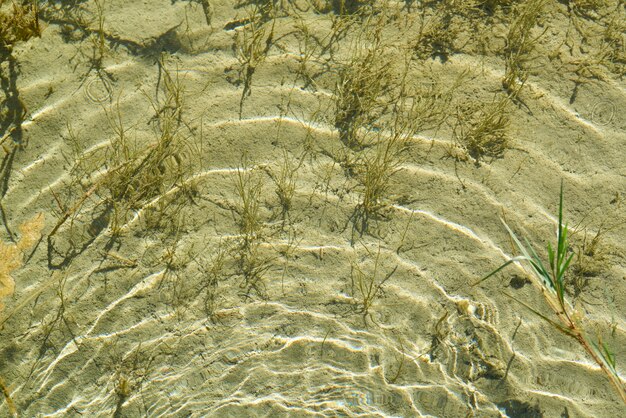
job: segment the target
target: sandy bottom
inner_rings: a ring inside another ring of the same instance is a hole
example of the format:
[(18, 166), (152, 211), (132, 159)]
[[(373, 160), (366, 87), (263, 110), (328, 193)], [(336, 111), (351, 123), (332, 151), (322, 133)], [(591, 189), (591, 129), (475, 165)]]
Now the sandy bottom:
[[(579, 254), (568, 278), (568, 299), (585, 316), (584, 327), (614, 350), (620, 372), (626, 357), (626, 210), (626, 85), (619, 72), (624, 66), (592, 67), (603, 76), (574, 74), (575, 60), (594, 56), (592, 46), (579, 48), (571, 18), (583, 25), (594, 19), (550, 3), (532, 34), (542, 35), (526, 66), (530, 74), (517, 99), (507, 99), (502, 89), (504, 38), (515, 16), (500, 10), (482, 19), (487, 51), (474, 39), (466, 46), (469, 31), (459, 32), (449, 54), (418, 58), (406, 74), (406, 86), (440, 121), (403, 132), (405, 142), (373, 213), (362, 213), (366, 174), (376, 163), (371, 144), (391, 138), (390, 107), (374, 105), (373, 118), (356, 127), (366, 140), (358, 146), (344, 142), (336, 118), (337, 81), (373, 40), (368, 19), (351, 25), (332, 51), (323, 50), (333, 26), (345, 24), (324, 1), (276, 2), (276, 20), (232, 1), (108, 1), (49, 6), (41, 11), (42, 36), (18, 44), (1, 68), (2, 88), (1, 239), (6, 243), (20, 239), (19, 225), (41, 212), (46, 217), (41, 240), (23, 253), (24, 266), (10, 273), (16, 287), (0, 314), (0, 374), (7, 391), (0, 404), (0, 416), (47, 417), (248, 417), (257, 416), (624, 417), (625, 407), (604, 374), (577, 344), (506, 294), (553, 318), (539, 288), (517, 264), (475, 287), (471, 285), (517, 253), (500, 218), (540, 250), (555, 237), (560, 183), (564, 181), (564, 216), (572, 230), (571, 249)], [(505, 97), (508, 141), (500, 155), (478, 155), (460, 142), (465, 104), (486, 105)], [(385, 80), (399, 80), (396, 69), (411, 52), (398, 47), (415, 39), (397, 28), (414, 18), (410, 31), (419, 26), (419, 11), (407, 11), (405, 3), (388, 3), (400, 12), (379, 34), (392, 69)], [(102, 6), (104, 32), (99, 31), (97, 5)]]

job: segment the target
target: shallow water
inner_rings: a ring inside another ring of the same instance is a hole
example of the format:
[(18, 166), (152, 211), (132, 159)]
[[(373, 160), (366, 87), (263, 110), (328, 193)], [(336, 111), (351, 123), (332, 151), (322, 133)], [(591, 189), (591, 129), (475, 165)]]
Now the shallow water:
[[(619, 373), (626, 353), (626, 333), (624, 328), (626, 152), (626, 86), (615, 68), (599, 67), (604, 79), (589, 77), (575, 88), (570, 56), (561, 41), (580, 42), (568, 29), (571, 18), (563, 4), (549, 5), (534, 31), (549, 27), (533, 53), (532, 69), (517, 101), (507, 99), (509, 145), (500, 156), (475, 158), (455, 137), (468, 126), (456, 123), (481, 113), (463, 113), (464, 105), (488, 105), (502, 96), (502, 38), (493, 35), (484, 54), (477, 51), (467, 15), (454, 17), (461, 30), (447, 59), (416, 58), (406, 75), (407, 91), (447, 116), (445, 123), (404, 132), (408, 146), (397, 156), (387, 189), (372, 214), (363, 214), (364, 185), (360, 182), (377, 163), (374, 147), (350, 147), (340, 140), (333, 105), (342, 63), (351, 63), (370, 46), (372, 17), (353, 25), (331, 54), (304, 42), (297, 28), (305, 26), (323, 42), (337, 16), (332, 10), (306, 8), (306, 1), (282, 4), (274, 23), (260, 12), (261, 51), (275, 25), (267, 56), (256, 60), (248, 95), (243, 47), (252, 39), (245, 6), (213, 0), (208, 20), (201, 2), (164, 1), (126, 2), (109, 1), (41, 6), (42, 35), (17, 44), (2, 66), (2, 135), (5, 154), (1, 168), (2, 239), (7, 245), (23, 236), (17, 226), (41, 212), (45, 217), (42, 239), (22, 254), (24, 266), (10, 273), (16, 287), (0, 314), (0, 375), (7, 389), (0, 415), (32, 417), (112, 416), (117, 417), (230, 417), (255, 416), (618, 417), (625, 407), (604, 374), (580, 346), (506, 295), (511, 295), (552, 318), (539, 287), (518, 264), (476, 287), (471, 285), (517, 253), (500, 218), (539, 249), (555, 239), (560, 181), (564, 181), (565, 218), (572, 229), (571, 250), (587, 254), (573, 261), (568, 298), (585, 316), (584, 326), (595, 341), (596, 333), (614, 350)], [(386, 80), (393, 85), (419, 21), (419, 13), (389, 2), (387, 13), (397, 7), (399, 15), (380, 32), (391, 68)], [(382, 141), (391, 139), (390, 106), (356, 134)], [(481, 25), (503, 35), (514, 16), (500, 11)], [(306, 48), (312, 48), (309, 84), (296, 71)], [(99, 50), (98, 3), (104, 16), (102, 57)], [(594, 44), (585, 46), (583, 57), (594, 57)], [(294, 192), (288, 204), (280, 198), (291, 186)], [(576, 21), (598, 31), (582, 14)], [(404, 18), (415, 21), (402, 30)]]

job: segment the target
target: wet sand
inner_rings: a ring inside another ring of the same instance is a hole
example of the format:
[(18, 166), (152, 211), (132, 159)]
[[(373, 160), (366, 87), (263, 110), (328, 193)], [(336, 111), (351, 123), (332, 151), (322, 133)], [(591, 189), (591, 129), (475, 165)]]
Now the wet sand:
[[(618, 417), (625, 407), (602, 372), (577, 343), (507, 296), (511, 295), (552, 318), (542, 294), (519, 264), (476, 286), (471, 285), (517, 253), (500, 217), (545, 256), (544, 246), (555, 239), (560, 183), (564, 181), (564, 216), (571, 229), (571, 250), (577, 252), (568, 280), (568, 300), (585, 315), (584, 325), (595, 342), (596, 333), (613, 349), (620, 373), (626, 353), (625, 304), (626, 294), (626, 136), (624, 62), (614, 59), (580, 69), (600, 56), (607, 15), (548, 3), (530, 34), (539, 38), (524, 66), (529, 76), (515, 99), (503, 90), (505, 40), (519, 9), (454, 13), (447, 30), (452, 44), (424, 41), (418, 48), (421, 8), (390, 2), (381, 21), (379, 12), (341, 16), (323, 1), (276, 2), (275, 16), (259, 10), (251, 21), (249, 7), (225, 1), (195, 2), (149, 0), (144, 2), (92, 1), (41, 10), (42, 35), (16, 45), (11, 55), (20, 71), (11, 76), (8, 60), (2, 63), (3, 162), (0, 171), (4, 217), (0, 237), (7, 245), (21, 237), (17, 226), (41, 212), (45, 217), (42, 240), (23, 254), (24, 266), (9, 273), (16, 286), (0, 314), (0, 374), (19, 416), (224, 417), (262, 416)], [(378, 43), (383, 53), (372, 65), (394, 89), (403, 77), (410, 103), (424, 103), (418, 123), (402, 121), (404, 145), (395, 156), (385, 189), (371, 213), (363, 213), (367, 173), (376, 163), (376, 145), (394, 136), (389, 118), (398, 99), (376, 95), (369, 116), (354, 134), (364, 142), (356, 146), (343, 142), (336, 115), (337, 81)], [(460, 139), (495, 102), (506, 99), (506, 144), (500, 152), (477, 154)], [(442, 10), (431, 4), (424, 15), (428, 24), (440, 23)], [(15, 117), (16, 93), (26, 113)], [(614, 1), (604, 9), (625, 17)], [(9, 401), (2, 402), (0, 416), (10, 415)], [(574, 24), (588, 32), (586, 44)], [(102, 5), (102, 33), (96, 5)]]

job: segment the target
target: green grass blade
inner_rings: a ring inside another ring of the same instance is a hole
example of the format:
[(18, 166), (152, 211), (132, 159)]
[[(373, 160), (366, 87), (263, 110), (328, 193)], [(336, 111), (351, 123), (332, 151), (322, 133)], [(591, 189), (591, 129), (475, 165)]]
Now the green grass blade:
[[(525, 246), (520, 242), (515, 234), (505, 221), (501, 219), (505, 227), (516, 244), (519, 250), (527, 261), (531, 262), (533, 269), (537, 270), (545, 270), (539, 258), (534, 251), (531, 245), (530, 245), (526, 239), (526, 243), (532, 251), (530, 255)], [(536, 271), (536, 273), (540, 273), (540, 271)]]
[(470, 286), (473, 287), (478, 285), (499, 272), (509, 265), (515, 262), (520, 261), (529, 261), (528, 257), (522, 256), (512, 258), (493, 271), (486, 276), (480, 279), (480, 280)]
[(563, 222), (562, 224), (563, 214), (563, 181), (561, 179), (560, 193), (559, 204), (559, 208), (558, 229), (558, 236), (560, 242), (562, 228)]
[(551, 276), (549, 272), (545, 267), (543, 263), (528, 240), (525, 240), (529, 248), (532, 255), (532, 261), (531, 263), (534, 269), (535, 275), (543, 281), (544, 286), (550, 289), (555, 289), (554, 284)]
[(575, 337), (575, 334), (570, 330), (557, 322), (552, 320), (525, 303), (511, 295), (505, 292), (503, 292), (505, 295), (518, 303), (525, 307), (536, 315), (543, 319), (549, 323), (560, 331), (567, 335), (571, 337)]
[(568, 258), (564, 264), (562, 268), (561, 276), (564, 276), (565, 271), (566, 271), (570, 264), (574, 256), (573, 252)]
[(612, 368), (614, 370), (616, 370), (616, 361), (615, 356), (613, 352), (611, 352), (606, 343), (603, 343), (603, 351), (605, 355), (603, 356)]
[(523, 244), (520, 242), (515, 234), (505, 221), (501, 219), (502, 222), (512, 238), (518, 247), (518, 248), (526, 258), (531, 259), (531, 258)]
[(600, 340), (600, 344), (602, 345), (602, 350), (596, 343), (592, 341), (591, 342), (596, 352), (602, 359), (610, 370), (613, 373), (617, 375), (616, 366), (616, 362), (614, 353), (610, 350), (607, 344)]
[[(556, 273), (558, 264), (558, 256), (556, 257), (553, 249), (550, 243), (548, 243), (547, 248), (548, 254), (548, 258), (553, 278), (555, 275), (556, 277)], [(557, 253), (559, 247), (557, 243)]]
[(529, 261), (535, 275), (542, 280), (544, 285), (553, 290), (557, 290), (548, 271), (530, 243), (525, 239), (528, 249), (521, 243), (515, 234), (505, 221), (501, 220), (520, 251), (522, 253), (525, 260)]
[[(567, 225), (563, 225), (561, 229), (560, 233), (558, 237), (558, 246), (559, 244), (558, 253), (559, 255), (563, 256), (566, 254), (567, 250), (567, 239), (568, 229)], [(563, 259), (561, 258), (560, 262)]]

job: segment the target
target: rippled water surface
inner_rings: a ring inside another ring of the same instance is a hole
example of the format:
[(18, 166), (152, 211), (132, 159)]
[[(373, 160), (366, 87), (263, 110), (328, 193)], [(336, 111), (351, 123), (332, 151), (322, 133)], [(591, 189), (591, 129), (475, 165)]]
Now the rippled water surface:
[[(580, 346), (524, 306), (555, 320), (537, 283), (517, 263), (473, 287), (478, 280), (518, 253), (501, 219), (545, 256), (544, 246), (556, 238), (560, 182), (564, 185), (564, 217), (570, 228), (570, 251), (575, 254), (567, 278), (567, 297), (594, 342), (599, 337), (613, 351), (620, 374), (626, 357), (625, 304), (626, 294), (626, 155), (625, 12), (623, 2), (608, 0), (600, 9), (588, 2), (445, 2), (220, 1), (39, 1), (40, 34), (0, 49), (0, 156), (1, 250), (0, 373), (3, 389), (0, 416), (44, 417), (276, 417), (280, 416), (481, 417), (624, 417), (626, 409), (605, 375)], [(502, 81), (515, 55), (524, 80), (504, 89)], [(525, 15), (530, 22), (521, 44), (512, 41)], [(12, 17), (13, 5), (0, 1), (0, 12)]]

